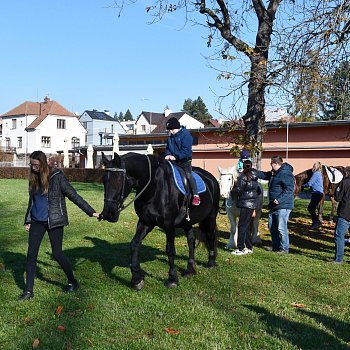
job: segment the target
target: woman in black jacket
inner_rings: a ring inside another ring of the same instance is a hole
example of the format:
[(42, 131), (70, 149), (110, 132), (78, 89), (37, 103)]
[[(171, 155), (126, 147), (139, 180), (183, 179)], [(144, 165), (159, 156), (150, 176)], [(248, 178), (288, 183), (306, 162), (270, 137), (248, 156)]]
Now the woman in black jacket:
[(65, 292), (72, 292), (78, 289), (79, 285), (73, 274), (71, 264), (62, 251), (62, 246), (64, 226), (68, 225), (68, 218), (65, 197), (67, 197), (88, 215), (98, 218), (99, 214), (80, 196), (76, 192), (64, 175), (59, 169), (55, 168), (50, 169), (48, 165), (46, 155), (41, 151), (34, 151), (30, 156), (29, 195), (29, 201), (25, 219), (25, 228), (29, 233), (27, 258), (26, 269), (26, 287), (24, 291), (18, 298), (19, 301), (24, 301), (34, 297), (33, 288), (38, 254), (41, 242), (46, 231), (48, 232), (51, 245), (53, 258), (57, 261), (67, 276), (68, 283), (64, 289)]
[(243, 173), (238, 177), (236, 190), (238, 197), (237, 207), (240, 208), (240, 213), (238, 225), (238, 238), (237, 243), (238, 249), (232, 252), (233, 255), (243, 255), (253, 253), (253, 247), (250, 227), (252, 222), (254, 212), (257, 207), (258, 201), (258, 179), (256, 170), (252, 168), (252, 162), (249, 160), (244, 160)]

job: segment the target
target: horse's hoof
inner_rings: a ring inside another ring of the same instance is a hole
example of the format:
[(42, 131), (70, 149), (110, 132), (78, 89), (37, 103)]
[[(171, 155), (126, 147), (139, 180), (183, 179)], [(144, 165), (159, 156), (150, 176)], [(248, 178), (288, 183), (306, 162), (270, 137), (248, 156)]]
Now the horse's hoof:
[(190, 270), (192, 271), (186, 270), (182, 272), (182, 277), (186, 278), (195, 276), (198, 273), (194, 270)]
[(165, 285), (167, 288), (176, 288), (178, 287), (178, 283), (177, 282), (173, 282), (167, 281), (166, 280)]
[(133, 285), (133, 288), (137, 291), (139, 291), (143, 289), (145, 284), (144, 280), (142, 280), (138, 283)]

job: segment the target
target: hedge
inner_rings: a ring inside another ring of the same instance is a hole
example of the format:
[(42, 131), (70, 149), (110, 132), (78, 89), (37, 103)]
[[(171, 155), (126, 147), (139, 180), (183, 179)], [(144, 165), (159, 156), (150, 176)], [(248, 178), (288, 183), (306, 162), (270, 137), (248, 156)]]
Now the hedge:
[[(103, 169), (96, 169), (74, 168), (60, 168), (64, 173), (67, 178), (70, 182), (79, 182), (94, 183), (98, 183), (102, 182)], [(0, 179), (28, 179), (29, 167), (0, 167)]]

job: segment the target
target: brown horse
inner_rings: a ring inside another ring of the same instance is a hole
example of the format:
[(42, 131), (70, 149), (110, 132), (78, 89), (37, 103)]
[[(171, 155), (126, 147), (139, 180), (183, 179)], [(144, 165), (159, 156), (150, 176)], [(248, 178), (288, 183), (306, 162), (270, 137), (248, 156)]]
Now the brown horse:
[[(323, 164), (322, 169), (324, 195), (319, 205), (318, 212), (319, 219), (322, 223), (323, 219), (323, 212), (324, 202), (327, 195), (330, 197), (332, 203), (332, 207), (329, 219), (330, 222), (333, 222), (334, 213), (336, 212), (337, 203), (334, 198), (334, 194), (338, 184), (330, 182), (328, 175), (324, 165)], [(295, 197), (298, 193), (300, 193), (302, 189), (302, 185), (308, 182), (313, 174), (312, 169), (308, 169), (296, 175), (295, 176), (295, 189), (294, 193)], [(336, 166), (331, 166), (341, 172), (344, 176), (346, 171), (350, 171), (350, 167)]]

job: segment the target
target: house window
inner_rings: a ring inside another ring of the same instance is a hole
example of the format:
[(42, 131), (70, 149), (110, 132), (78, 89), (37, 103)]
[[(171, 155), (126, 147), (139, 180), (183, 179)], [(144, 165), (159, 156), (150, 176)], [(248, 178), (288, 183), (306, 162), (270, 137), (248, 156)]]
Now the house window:
[(22, 148), (22, 137), (18, 137), (17, 140), (17, 148)]
[(111, 133), (113, 133), (114, 129), (114, 125), (112, 123), (111, 128)]
[(141, 125), (141, 131), (144, 132), (146, 131), (146, 126), (145, 125)]
[(17, 121), (16, 119), (12, 119), (12, 129), (16, 129)]
[(5, 138), (5, 143), (6, 151), (9, 151), (11, 147), (11, 142), (10, 138)]
[(87, 129), (87, 122), (82, 122), (83, 127), (86, 129)]
[(50, 148), (51, 146), (51, 137), (46, 136), (42, 136), (42, 139), (41, 144), (43, 148)]
[(72, 145), (72, 149), (76, 148), (80, 146), (80, 139), (76, 137), (72, 137), (71, 143)]
[(66, 127), (66, 121), (63, 119), (58, 119), (57, 122), (57, 129), (65, 129)]

